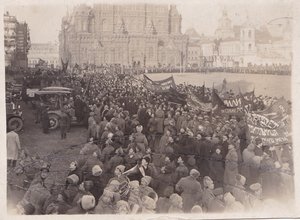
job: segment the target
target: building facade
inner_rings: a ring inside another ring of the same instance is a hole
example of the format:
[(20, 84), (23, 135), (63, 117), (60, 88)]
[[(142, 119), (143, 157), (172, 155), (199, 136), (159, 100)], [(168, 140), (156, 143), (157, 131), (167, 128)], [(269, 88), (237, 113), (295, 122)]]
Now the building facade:
[(4, 36), (5, 58), (5, 66), (12, 66), (17, 68), (19, 67), (23, 68), (27, 68), (28, 62), (27, 54), (30, 47), (30, 40), (29, 29), (27, 24), (25, 21), (24, 23), (18, 22), (15, 16), (11, 16), (7, 11), (5, 15), (4, 13)]
[(32, 43), (31, 47), (28, 54), (28, 66), (30, 67), (34, 67), (38, 64), (39, 64), (41, 60), (44, 61), (47, 66), (56, 68), (60, 66), (61, 64), (61, 62), (59, 60), (59, 47), (57, 43), (42, 43), (36, 44)]
[(77, 64), (81, 65), (87, 63), (98, 65), (105, 64), (122, 64), (126, 66), (142, 67), (175, 66), (186, 65), (187, 51), (187, 44), (188, 38), (181, 33), (181, 16), (175, 6), (143, 4), (114, 5), (106, 4), (96, 4), (92, 7), (82, 5), (75, 7), (73, 12), (63, 18), (61, 30), (59, 37), (59, 52), (60, 56), (64, 61), (68, 60), (71, 66)]
[(219, 20), (219, 24), (215, 32), (215, 36), (211, 40), (201, 43), (203, 60), (205, 59), (204, 66), (209, 67), (244, 67), (256, 65), (260, 66), (273, 65), (290, 65), (292, 60), (292, 41), (291, 37), (292, 33), (291, 22), (288, 22), (291, 18), (276, 19), (268, 23), (266, 27), (258, 29), (252, 25), (248, 18), (244, 24), (240, 26), (232, 26), (231, 21), (226, 11), (224, 11), (221, 18)]

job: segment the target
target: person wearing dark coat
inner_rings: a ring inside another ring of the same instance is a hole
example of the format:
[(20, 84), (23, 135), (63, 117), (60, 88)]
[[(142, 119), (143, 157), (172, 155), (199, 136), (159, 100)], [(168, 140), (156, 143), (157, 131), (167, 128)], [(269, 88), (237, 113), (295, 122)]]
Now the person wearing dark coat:
[(101, 175), (102, 175), (102, 171), (103, 172), (100, 166), (99, 165), (95, 165), (92, 169), (92, 174), (87, 176), (86, 176), (84, 181), (91, 181), (93, 182), (93, 186), (90, 191), (93, 195), (95, 198), (97, 202), (98, 200), (102, 194), (105, 186), (104, 183), (104, 181)]
[(200, 175), (200, 173), (196, 170), (194, 169), (190, 171), (190, 175), (186, 177), (181, 178), (178, 183), (177, 183), (175, 188), (177, 192), (179, 192), (181, 196), (183, 199), (183, 211), (185, 212), (189, 212), (196, 203), (201, 201), (202, 193), (202, 189), (201, 185), (197, 180), (197, 179)]
[(41, 119), (42, 125), (43, 133), (48, 134), (49, 132), (50, 122), (48, 112), (48, 108), (43, 108), (41, 115)]
[(221, 151), (218, 147), (212, 155), (211, 154), (211, 159), (209, 162), (209, 168), (210, 172), (209, 175), (212, 179), (213, 180), (216, 187), (220, 187), (223, 186), (223, 182), (224, 170), (222, 156)]

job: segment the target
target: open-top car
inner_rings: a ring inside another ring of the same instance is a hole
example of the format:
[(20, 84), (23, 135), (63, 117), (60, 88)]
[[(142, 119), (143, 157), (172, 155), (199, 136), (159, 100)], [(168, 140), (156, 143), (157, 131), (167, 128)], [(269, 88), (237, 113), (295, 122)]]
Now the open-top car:
[[(54, 130), (58, 128), (59, 126), (59, 119), (62, 113), (61, 110), (64, 106), (64, 100), (67, 98), (73, 97), (73, 90), (69, 88), (63, 87), (45, 87), (45, 88), (38, 90), (40, 91), (35, 91), (34, 93), (36, 97), (44, 106), (48, 107), (48, 112), (50, 123), (50, 129)], [(79, 121), (78, 121), (76, 117), (72, 115), (71, 120), (71, 125), (83, 125), (84, 123), (85, 122)]]

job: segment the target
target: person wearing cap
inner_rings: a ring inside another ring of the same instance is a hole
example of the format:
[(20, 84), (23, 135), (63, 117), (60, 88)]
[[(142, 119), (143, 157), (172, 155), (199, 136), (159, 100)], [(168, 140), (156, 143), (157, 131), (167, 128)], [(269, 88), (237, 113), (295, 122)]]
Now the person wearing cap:
[(241, 213), (245, 211), (245, 207), (240, 202), (236, 201), (235, 197), (229, 192), (228, 192), (224, 194), (225, 210), (225, 212), (230, 212), (228, 213), (232, 212)]
[(177, 161), (178, 165), (176, 169), (175, 168), (174, 177), (174, 182), (177, 183), (181, 178), (186, 177), (189, 175), (189, 171), (186, 165), (185, 165), (183, 160), (182, 157), (178, 157)]
[(75, 207), (71, 209), (70, 209), (65, 213), (70, 215), (75, 214), (94, 214), (95, 212), (94, 210), (96, 203), (95, 197), (91, 195), (84, 195), (78, 203), (79, 204)]
[(163, 126), (164, 122), (165, 112), (163, 110), (161, 104), (156, 111), (155, 113), (155, 117), (157, 120), (157, 133), (159, 134), (163, 134), (164, 130), (164, 124)]
[(88, 142), (88, 144), (87, 142), (81, 150), (80, 149), (80, 154), (83, 155), (87, 156), (86, 158), (90, 155), (94, 154), (93, 153), (99, 149), (97, 145), (94, 142), (94, 141), (93, 137), (91, 137)]
[(197, 180), (197, 179), (200, 175), (199, 171), (192, 169), (189, 176), (181, 178), (176, 185), (175, 189), (180, 194), (183, 199), (183, 211), (185, 212), (189, 212), (193, 206), (195, 204), (201, 200), (202, 193), (202, 189), (201, 185)]
[(276, 183), (280, 183), (281, 177), (280, 179), (280, 174), (277, 169), (279, 169), (280, 164), (276, 165), (278, 166), (276, 168), (275, 162), (271, 156), (272, 153), (269, 146), (263, 148), (264, 152), (262, 159), (260, 163), (260, 167), (259, 172), (260, 170), (260, 182), (262, 186), (263, 191), (262, 192), (262, 196), (265, 198), (276, 198), (278, 195), (280, 191), (279, 184), (273, 184)]
[(139, 185), (140, 198), (144, 197), (142, 196), (147, 196), (151, 193), (155, 193), (153, 194), (156, 195), (156, 199), (157, 201), (158, 197), (155, 191), (150, 187), (149, 186), (150, 182), (151, 184), (152, 178), (153, 177), (148, 176), (144, 176), (143, 178), (142, 176), (140, 187)]
[(167, 189), (166, 187), (162, 196), (158, 198), (157, 205), (157, 210), (156, 208), (157, 213), (167, 213), (171, 205), (169, 197), (174, 193), (174, 187), (172, 186), (168, 186)]
[(105, 188), (102, 195), (101, 196), (96, 207), (95, 208), (95, 213), (98, 214), (113, 214), (115, 209), (116, 203), (121, 200), (121, 196), (119, 192), (119, 188), (120, 184), (117, 180), (112, 180)]
[(216, 187), (219, 187), (223, 185), (224, 168), (223, 163), (224, 165), (222, 157), (221, 150), (222, 147), (220, 146), (215, 149), (215, 153), (214, 151), (211, 156), (211, 160), (209, 162), (209, 175), (215, 182)]
[(129, 205), (127, 201), (123, 200), (121, 200), (117, 202), (116, 205), (116, 214), (130, 214), (131, 210)]
[(237, 199), (235, 200), (241, 202), (244, 206), (246, 210), (249, 210), (250, 206), (249, 194), (247, 193), (245, 188), (246, 178), (243, 176), (239, 174), (236, 177), (236, 182), (235, 187), (233, 187), (232, 191), (232, 195)]
[(157, 125), (158, 123), (154, 113), (151, 113), (151, 117), (148, 122), (147, 126), (148, 132), (149, 146), (153, 151), (156, 141)]
[(44, 207), (45, 203), (51, 196), (51, 194), (49, 190), (45, 187), (41, 181), (39, 181), (32, 184), (31, 184), (22, 199), (18, 204), (19, 205), (23, 207), (30, 203), (30, 204), (34, 206), (35, 210), (34, 214), (44, 214)]
[(96, 165), (92, 167), (92, 171), (91, 174), (86, 175), (84, 181), (91, 181), (93, 182), (93, 186), (90, 191), (93, 195), (95, 198), (97, 202), (99, 198), (102, 194), (104, 189), (104, 180), (102, 177), (103, 170), (102, 169), (99, 165)]
[(145, 153), (146, 149), (148, 146), (148, 141), (146, 137), (142, 132), (143, 131), (143, 127), (142, 125), (138, 125), (137, 127), (136, 125), (136, 133), (133, 134), (134, 141), (136, 145), (136, 148), (143, 153)]
[(54, 200), (52, 199), (48, 202), (49, 203), (44, 205), (45, 209), (44, 213), (47, 215), (50, 214), (65, 214), (67, 211), (68, 210), (72, 208), (72, 206), (68, 204), (67, 199), (68, 199), (66, 193), (65, 195), (64, 191), (63, 191), (59, 193)]
[(166, 148), (169, 141), (169, 137), (171, 137), (171, 134), (169, 130), (165, 130), (164, 134), (162, 135), (164, 136), (161, 136), (159, 143), (154, 149), (156, 153), (164, 154), (165, 152), (165, 148)]
[(241, 166), (241, 174), (247, 179), (247, 183), (250, 184), (254, 183), (254, 179), (257, 178), (254, 176), (255, 168), (253, 165), (253, 158), (255, 157), (254, 148), (255, 150), (255, 145), (252, 143), (250, 143), (247, 147), (247, 148), (243, 150), (242, 154), (243, 162)]
[(66, 109), (64, 108), (61, 109), (61, 114), (59, 116), (59, 125), (60, 129), (61, 139), (66, 139), (67, 135), (66, 136), (69, 120), (70, 120), (68, 114), (67, 116)]
[(210, 209), (211, 203), (215, 198), (215, 196), (213, 192), (214, 187), (214, 183), (210, 177), (209, 176), (205, 176), (203, 179), (203, 185), (204, 187), (202, 195), (202, 203), (206, 211), (207, 210), (209, 213)]
[(256, 156), (263, 156), (263, 151), (262, 146), (263, 148), (263, 143), (261, 138), (256, 138), (255, 141), (255, 147), (254, 152)]
[(173, 193), (170, 197), (170, 203), (171, 205), (168, 211), (168, 213), (175, 213), (173, 214), (179, 213), (183, 213), (183, 209), (182, 211), (183, 205), (183, 201), (182, 197), (177, 194), (178, 193)]
[(78, 190), (78, 191), (71, 204), (72, 206), (76, 206), (81, 199), (84, 195), (91, 195), (93, 194), (89, 191), (93, 188), (93, 182), (89, 180), (90, 181), (84, 181), (79, 185)]
[(228, 147), (228, 152), (225, 159), (224, 182), (223, 180), (224, 184), (225, 191), (231, 191), (232, 188), (235, 184), (235, 180), (236, 176), (238, 173), (238, 157), (237, 153), (233, 144), (229, 144)]
[(77, 194), (79, 190), (78, 183), (79, 185), (79, 177), (75, 174), (73, 174), (69, 176), (66, 179), (66, 181), (68, 185), (64, 192), (67, 196), (67, 201), (70, 205), (71, 204)]
[[(77, 174), (80, 178), (80, 183), (84, 177), (91, 174), (92, 170), (92, 169), (95, 165), (99, 165), (102, 169), (104, 169), (104, 165), (103, 164), (100, 160), (101, 155), (101, 151), (98, 147), (98, 149), (88, 156), (84, 163), (80, 169), (78, 168), (73, 172), (71, 172)], [(75, 171), (78, 170), (77, 172)], [(81, 177), (80, 175), (81, 173)]]
[(142, 203), (141, 214), (155, 214), (156, 204), (156, 200), (148, 196), (143, 196), (141, 200)]
[(151, 159), (150, 157), (145, 156), (143, 157), (137, 161), (137, 164), (132, 168), (124, 172), (124, 175), (128, 176), (128, 177), (131, 181), (136, 180), (137, 180), (140, 182), (142, 177), (146, 176), (146, 175), (151, 177), (154, 178), (157, 176), (157, 172), (156, 169), (152, 163), (150, 163)]
[(115, 172), (115, 168), (120, 164), (124, 164), (124, 160), (123, 156), (124, 154), (123, 148), (120, 147), (115, 150), (115, 153), (109, 160), (105, 165), (105, 169), (107, 173), (108, 176), (113, 177), (113, 173)]
[(252, 212), (253, 211), (258, 212), (262, 210), (263, 208), (262, 190), (262, 187), (260, 183), (254, 183), (249, 186), (250, 191), (249, 195), (249, 199)]

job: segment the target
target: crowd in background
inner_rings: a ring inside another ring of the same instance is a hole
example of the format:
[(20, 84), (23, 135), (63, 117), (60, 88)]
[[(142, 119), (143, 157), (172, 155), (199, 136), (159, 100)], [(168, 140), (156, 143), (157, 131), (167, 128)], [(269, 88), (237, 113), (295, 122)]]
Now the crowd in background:
[[(102, 67), (96, 71), (87, 69), (81, 76), (50, 71), (39, 71), (24, 77), (24, 89), (35, 86), (65, 86), (73, 89), (73, 95), (65, 98), (62, 110), (69, 117), (87, 121), (87, 142), (79, 151), (77, 160), (71, 162), (69, 167), (65, 167), (66, 185), (59, 190), (53, 191), (55, 185), (49, 176), (51, 169), (50, 163), (45, 163), (36, 175), (31, 175), (30, 185), (24, 197), (17, 206), (21, 214), (123, 214), (180, 213), (266, 211), (276, 207), (284, 207), (293, 196), (293, 167), (292, 144), (288, 143), (280, 146), (265, 146), (260, 138), (252, 140), (249, 135), (246, 121), (243, 116), (216, 115), (183, 105), (171, 103), (162, 95), (152, 93), (131, 76), (126, 74), (116, 74), (116, 67)], [(258, 96), (255, 100), (255, 110), (262, 110), (271, 105), (277, 98)], [(182, 85), (177, 86), (178, 92), (200, 91), (202, 86)], [(72, 128), (68, 127), (68, 119), (59, 122), (70, 130), (67, 138), (72, 135)], [(223, 96), (232, 97), (238, 95), (228, 90)], [(209, 101), (211, 91), (207, 87), (204, 94)], [(24, 172), (25, 166), (19, 163)], [(24, 155), (23, 161), (29, 156)], [(27, 98), (24, 93), (23, 100)]]

